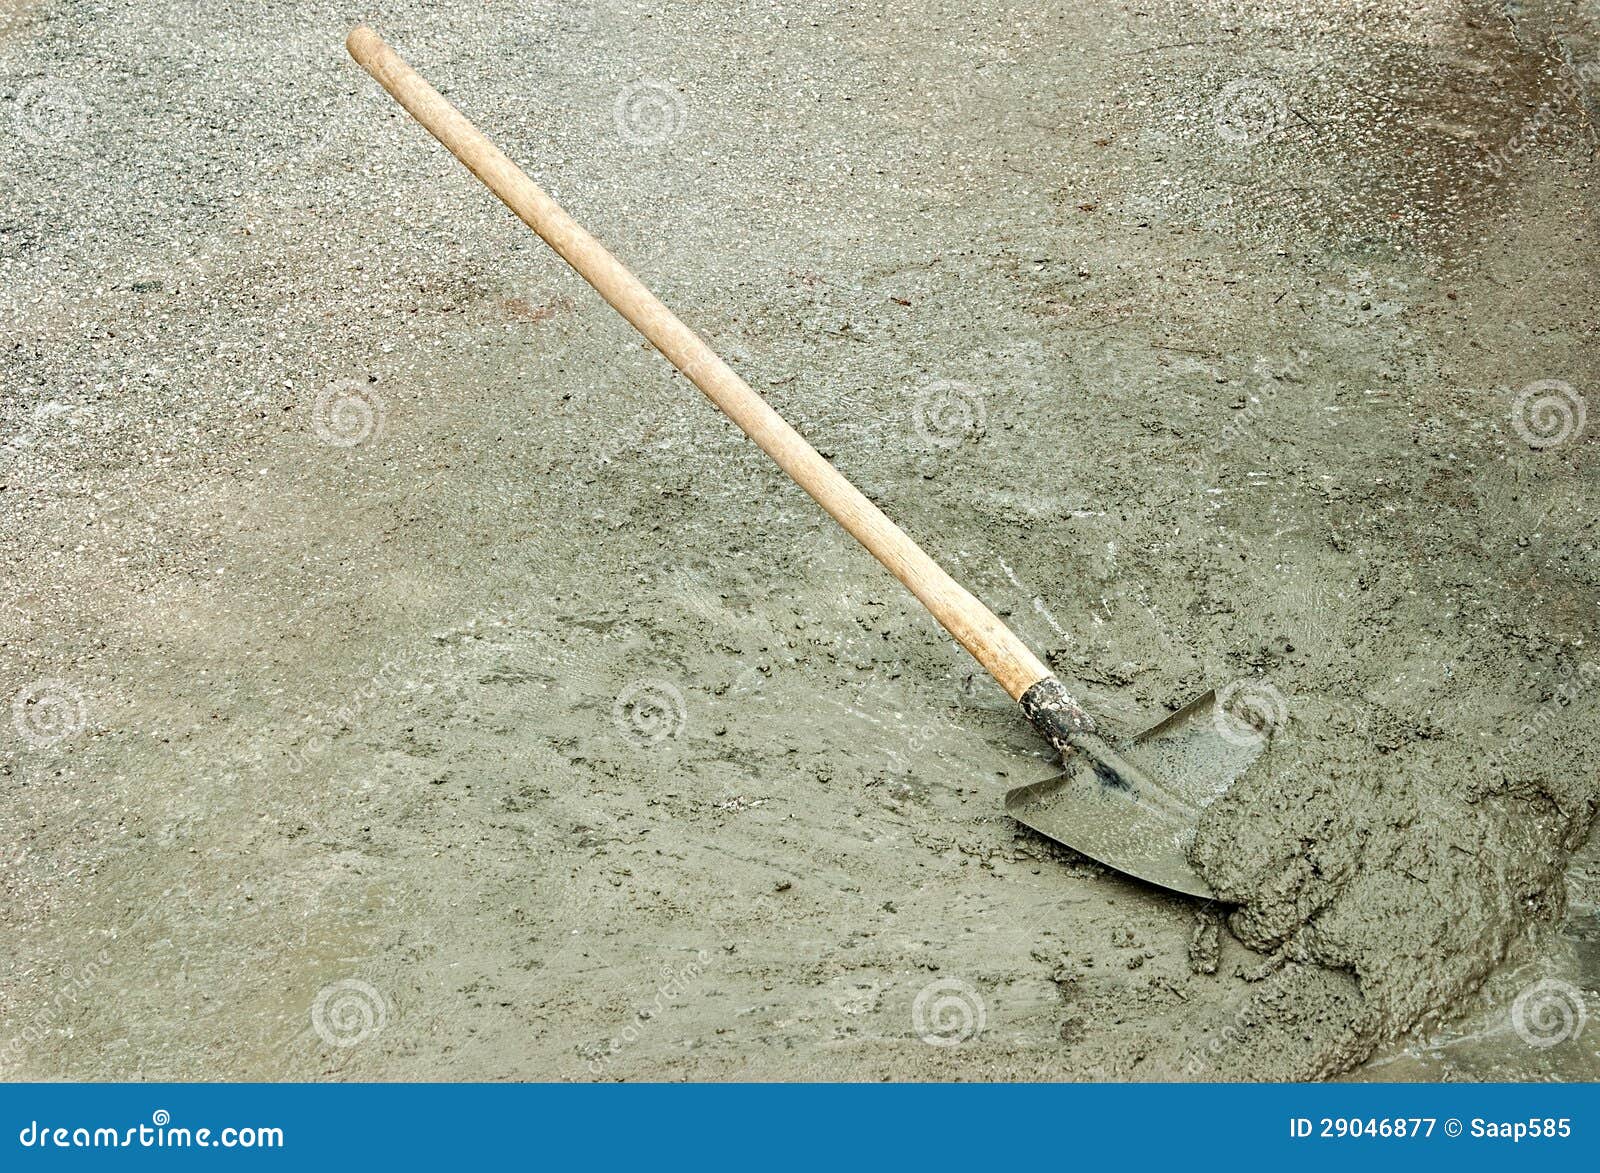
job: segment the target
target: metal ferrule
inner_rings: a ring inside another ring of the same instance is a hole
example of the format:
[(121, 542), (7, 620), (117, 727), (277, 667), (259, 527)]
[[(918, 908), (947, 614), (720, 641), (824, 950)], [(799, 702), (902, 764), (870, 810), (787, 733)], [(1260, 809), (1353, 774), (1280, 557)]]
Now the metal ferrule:
[(1018, 701), (1033, 727), (1064, 755), (1071, 752), (1075, 735), (1094, 733), (1095, 725), (1092, 719), (1071, 697), (1062, 683), (1053, 676), (1039, 681), (1028, 688)]

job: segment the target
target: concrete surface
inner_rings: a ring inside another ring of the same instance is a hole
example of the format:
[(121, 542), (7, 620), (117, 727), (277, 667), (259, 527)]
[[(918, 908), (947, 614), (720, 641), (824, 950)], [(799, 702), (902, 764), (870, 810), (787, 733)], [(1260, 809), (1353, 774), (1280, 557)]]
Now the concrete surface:
[[(10, 708), (0, 729), (0, 1074), (8, 1078), (1260, 1078), (1335, 1075), (1375, 1054), (1389, 1074), (1596, 1077), (1594, 952), (1573, 949), (1566, 876), (1594, 818), (1595, 481), (1592, 4), (597, 4), (37, 3), (0, 15), (0, 299), (7, 321), (0, 404), (1, 682)], [(344, 57), (342, 36), (370, 19), (932, 552), (1014, 624), (1111, 725), (1131, 729), (1212, 684), (1240, 689), (1273, 734), (1272, 768), (1211, 819), (1202, 863), (1238, 906), (1200, 908), (1121, 879), (1010, 824), (1000, 795), (1051, 766), (1012, 706), (895, 586)], [(1394, 1064), (1438, 1029), (1489, 1036), (1483, 1064)]]

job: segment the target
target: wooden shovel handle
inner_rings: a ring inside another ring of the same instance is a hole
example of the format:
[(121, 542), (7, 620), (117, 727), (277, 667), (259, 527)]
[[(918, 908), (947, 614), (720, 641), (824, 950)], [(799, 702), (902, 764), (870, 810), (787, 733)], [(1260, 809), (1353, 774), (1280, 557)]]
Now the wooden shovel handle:
[(960, 585), (838, 471), (615, 258), (367, 26), (357, 26), (346, 39), (349, 52), (399, 103), (568, 263), (863, 546), (885, 565), (1015, 700), (1051, 674), (1038, 658), (984, 605)]

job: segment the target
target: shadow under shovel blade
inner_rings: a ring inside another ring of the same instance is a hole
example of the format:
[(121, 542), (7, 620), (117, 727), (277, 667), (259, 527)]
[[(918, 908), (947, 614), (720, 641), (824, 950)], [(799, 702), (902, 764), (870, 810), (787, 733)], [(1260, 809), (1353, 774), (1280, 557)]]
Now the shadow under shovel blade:
[(1090, 858), (1145, 881), (1196, 897), (1211, 898), (1215, 895), (1189, 863), (1188, 855), (1201, 812), (1256, 760), (1267, 743), (1266, 735), (1245, 727), (1217, 710), (1215, 692), (1209, 692), (1118, 748), (1089, 736), (1058, 777), (1009, 791), (1005, 810), (1020, 822)]

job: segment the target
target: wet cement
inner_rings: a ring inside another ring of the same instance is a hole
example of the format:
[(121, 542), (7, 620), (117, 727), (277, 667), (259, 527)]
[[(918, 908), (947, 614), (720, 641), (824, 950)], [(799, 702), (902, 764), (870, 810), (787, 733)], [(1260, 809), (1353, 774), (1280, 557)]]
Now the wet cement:
[[(1453, 405), (1431, 400), (1440, 384), (1530, 384), (1514, 375), (1542, 352), (1592, 386), (1583, 266), (1536, 262), (1535, 224), (1582, 242), (1591, 228), (1526, 172), (1527, 110), (1554, 110), (1587, 132), (1583, 74), (1590, 42), (1565, 13), (1529, 5), (1504, 19), (1438, 24), (1422, 12), (1417, 33), (1349, 70), (1415, 101), (1402, 117), (1378, 118), (1358, 140), (1384, 157), (1385, 174), (1330, 172), (1322, 193), (1381, 222), (1404, 225), (1404, 256), (1437, 259), (1428, 279), (1444, 313), (1413, 317), (1414, 335), (1384, 295), (1403, 282), (1390, 274), (1337, 305), (1389, 320), (1391, 348), (1362, 400), (1341, 405), (1339, 425), (1322, 437), (1289, 419), (1293, 440), (1265, 445), (1257, 458), (1321, 497), (1315, 506), (1283, 508), (1273, 525), (1306, 525), (1323, 549), (1274, 564), (1273, 572), (1328, 592), (1324, 640), (1301, 641), (1275, 616), (1253, 666), (1298, 702), (1266, 769), (1251, 774), (1207, 813), (1195, 852), (1222, 898), (1240, 905), (1229, 924), (1251, 947), (1351, 974), (1360, 988), (1364, 1018), (1350, 1052), (1332, 1048), (1334, 1066), (1361, 1057), (1370, 1039), (1451, 1009), (1523, 944), (1529, 926), (1562, 920), (1566, 858), (1588, 835), (1595, 813), (1595, 685), (1600, 682), (1587, 601), (1596, 597), (1588, 462), (1582, 442), (1559, 454), (1512, 427), (1492, 434), (1458, 391)], [(1496, 327), (1457, 307), (1476, 287), (1510, 291), (1515, 340), (1494, 344)], [(1526, 323), (1537, 305), (1556, 303), (1577, 312), (1563, 325)], [(1301, 112), (1311, 124), (1339, 124), (1341, 111), (1310, 98)]]
[[(1129, 882), (1015, 827), (999, 809), (1004, 790), (1052, 772), (1024, 720), (890, 581), (342, 57), (347, 13), (324, 6), (31, 6), (0, 42), (6, 103), (67, 82), (84, 102), (4, 143), (4, 637), (6, 696), (52, 681), (80, 717), (58, 741), (5, 725), (0, 1069), (9, 1077), (410, 1078), (1261, 1078), (1336, 1073), (1412, 1027), (1455, 1022), (1555, 950), (1567, 862), (1594, 818), (1594, 425), (1534, 448), (1512, 423), (1519, 391), (1543, 379), (1594, 387), (1589, 109), (1561, 80), (1597, 50), (1579, 11), (1554, 6), (1154, 5), (1047, 12), (1012, 5), (575, 7), (527, 2), (456, 12), (398, 3), (383, 30), (944, 563), (1010, 620), (1111, 729), (1138, 729), (1208, 687), (1245, 681), (1277, 716), (1263, 766), (1205, 819), (1195, 859), (1236, 908), (1196, 906)], [(662, 142), (618, 134), (618, 97), (644, 79), (682, 100)], [(1539, 1048), (1499, 1031), (1499, 1070), (1593, 1071), (1584, 1038)], [(344, 988), (368, 1011), (318, 1028), (317, 1007)]]

